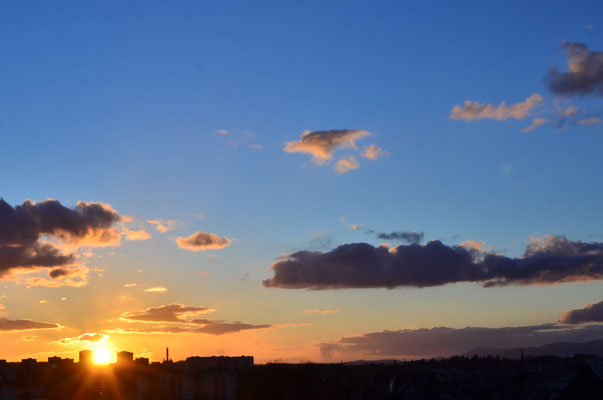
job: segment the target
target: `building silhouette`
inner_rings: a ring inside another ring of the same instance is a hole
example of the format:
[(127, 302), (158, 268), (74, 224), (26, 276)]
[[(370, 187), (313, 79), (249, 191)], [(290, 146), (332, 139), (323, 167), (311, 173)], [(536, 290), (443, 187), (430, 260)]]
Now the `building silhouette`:
[(126, 365), (133, 362), (133, 353), (131, 352), (125, 351), (121, 351), (117, 353), (117, 364), (126, 364)]
[(80, 351), (79, 352), (79, 364), (82, 365), (89, 366), (93, 364), (94, 356), (94, 352), (90, 350), (82, 350)]

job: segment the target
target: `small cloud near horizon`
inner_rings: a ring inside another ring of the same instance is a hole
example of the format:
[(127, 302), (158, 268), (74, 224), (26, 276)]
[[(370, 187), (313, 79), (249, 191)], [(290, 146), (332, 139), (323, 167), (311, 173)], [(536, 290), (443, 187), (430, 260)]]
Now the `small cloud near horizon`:
[(187, 237), (178, 237), (176, 240), (178, 247), (194, 252), (209, 250), (215, 250), (222, 249), (231, 245), (232, 241), (230, 238), (218, 236), (217, 234), (198, 231)]

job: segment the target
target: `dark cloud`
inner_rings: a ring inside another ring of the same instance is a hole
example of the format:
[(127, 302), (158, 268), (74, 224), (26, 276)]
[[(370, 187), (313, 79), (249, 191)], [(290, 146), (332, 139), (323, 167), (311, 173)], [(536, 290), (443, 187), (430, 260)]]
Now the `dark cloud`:
[(54, 279), (64, 276), (66, 276), (69, 274), (69, 270), (68, 270), (64, 268), (56, 268), (58, 269), (54, 269), (49, 272), (49, 276)]
[(145, 322), (188, 322), (183, 317), (187, 315), (214, 311), (212, 308), (185, 306), (181, 304), (174, 303), (174, 304), (165, 305), (157, 307), (151, 307), (136, 313), (125, 313), (120, 317), (127, 320)]
[(215, 250), (227, 247), (232, 243), (232, 240), (226, 237), (221, 237), (213, 233), (197, 232), (187, 237), (178, 237), (176, 241), (179, 247), (194, 252), (202, 250)]
[(585, 44), (568, 42), (565, 41), (561, 44), (567, 53), (568, 72), (561, 72), (556, 68), (552, 68), (544, 80), (552, 93), (564, 95), (583, 95), (594, 93), (599, 96), (603, 96), (603, 52), (595, 51), (590, 51)]
[(376, 235), (379, 239), (388, 240), (394, 240), (399, 241), (406, 242), (410, 244), (417, 244), (423, 241), (424, 236), (424, 232), (402, 231), (397, 231), (389, 233), (376, 233)]
[(342, 245), (329, 252), (300, 251), (292, 254), (272, 265), (273, 277), (262, 282), (265, 287), (324, 289), (419, 287), (435, 286), (458, 282), (476, 282), (485, 286), (555, 284), (571, 281), (600, 280), (603, 276), (603, 243), (574, 242), (558, 236), (548, 236), (543, 239), (534, 240), (520, 258), (511, 258), (465, 246), (448, 246), (439, 241), (432, 241), (424, 245), (415, 244), (392, 247), (375, 247), (366, 243), (357, 243)]
[(6, 318), (0, 318), (0, 331), (21, 331), (30, 330), (51, 329), (55, 329), (60, 327), (60, 325), (51, 323), (39, 322), (29, 320), (25, 320), (21, 319), (13, 320)]
[[(45, 237), (53, 238), (61, 244), (69, 246), (102, 246), (118, 244), (120, 239), (120, 233), (114, 226), (121, 218), (108, 204), (78, 202), (74, 208), (67, 208), (55, 200), (48, 200), (40, 202), (25, 201), (22, 205), (13, 207), (0, 198), (0, 275), (13, 268), (21, 267), (26, 268), (63, 266), (73, 263), (75, 256), (69, 253), (63, 254), (59, 245), (55, 243), (41, 240)], [(53, 272), (57, 275), (52, 278), (60, 276), (60, 272)]]
[(599, 301), (599, 302), (587, 305), (582, 308), (569, 311), (564, 313), (557, 323), (568, 324), (577, 325), (591, 323), (603, 322), (603, 301)]
[(191, 321), (191, 323), (198, 324), (203, 326), (199, 328), (193, 329), (194, 332), (215, 335), (220, 335), (248, 330), (268, 328), (272, 326), (267, 324), (257, 325), (248, 324), (240, 322), (229, 322), (213, 320), (203, 319), (196, 319)]
[(357, 336), (344, 337), (333, 343), (324, 343), (319, 345), (323, 358), (330, 359), (336, 356), (347, 359), (365, 356), (383, 357), (394, 356), (411, 358), (449, 356), (462, 354), (479, 347), (492, 347), (496, 348), (537, 346), (557, 342), (582, 342), (600, 339), (603, 335), (603, 325), (597, 325), (575, 328), (562, 327), (552, 324), (544, 324), (535, 326), (511, 327), (496, 328), (468, 327), (460, 329), (441, 327), (422, 329), (387, 331), (368, 333)]

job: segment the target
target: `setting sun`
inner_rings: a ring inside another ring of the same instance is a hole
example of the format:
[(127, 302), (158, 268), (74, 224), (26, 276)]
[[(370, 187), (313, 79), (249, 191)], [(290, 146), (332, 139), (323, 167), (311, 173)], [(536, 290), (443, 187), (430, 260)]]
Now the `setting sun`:
[(108, 349), (104, 348), (99, 348), (95, 350), (94, 355), (94, 363), (100, 365), (109, 363), (111, 359), (111, 354)]

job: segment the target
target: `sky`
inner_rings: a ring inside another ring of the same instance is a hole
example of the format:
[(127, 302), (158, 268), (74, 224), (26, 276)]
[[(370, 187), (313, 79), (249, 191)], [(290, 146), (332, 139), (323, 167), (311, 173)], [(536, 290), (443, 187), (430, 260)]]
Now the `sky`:
[(579, 342), (603, 338), (603, 187), (600, 183), (603, 169), (603, 28), (594, 16), (603, 14), (601, 2), (475, 2), (313, 1), (211, 2), (109, 1), (98, 3), (7, 1), (0, 5), (0, 298), (0, 358), (12, 361), (56, 355), (75, 358), (81, 349), (128, 350), (160, 362), (168, 345), (175, 361), (194, 355), (254, 355), (257, 361), (319, 362), (389, 358), (405, 359), (459, 354), (480, 346), (501, 347), (539, 345), (561, 340)]

